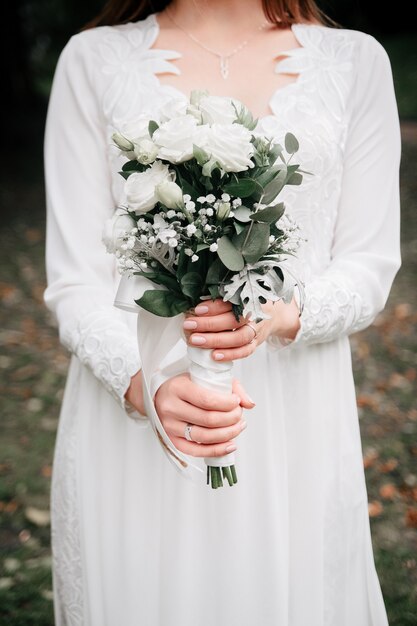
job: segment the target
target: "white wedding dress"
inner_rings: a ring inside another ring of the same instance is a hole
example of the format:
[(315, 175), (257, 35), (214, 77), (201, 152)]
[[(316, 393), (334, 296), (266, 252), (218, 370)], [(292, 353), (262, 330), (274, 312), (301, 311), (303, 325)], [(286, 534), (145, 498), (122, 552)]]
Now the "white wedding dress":
[[(238, 485), (214, 491), (205, 485), (205, 476), (196, 471), (191, 481), (174, 467), (146, 418), (128, 411), (123, 399), (131, 377), (142, 366), (136, 339), (136, 315), (115, 309), (113, 303), (119, 279), (113, 257), (105, 252), (101, 239), (103, 225), (121, 199), (120, 156), (111, 148), (110, 133), (139, 113), (157, 111), (161, 103), (183, 94), (159, 82), (158, 73), (176, 73), (177, 52), (152, 48), (159, 31), (155, 13), (137, 23), (89, 30), (73, 37), (61, 55), (53, 86), (46, 131), (46, 170), (48, 211), (46, 303), (57, 317), (62, 343), (73, 352), (57, 436), (52, 485), (52, 534), (56, 625), (65, 626), (386, 626), (388, 622), (373, 557), (361, 447), (348, 335), (369, 325), (384, 306), (400, 262), (398, 169), (400, 148), (398, 119), (389, 61), (382, 47), (371, 37), (360, 32), (297, 24), (292, 29), (301, 47), (289, 51), (275, 70), (298, 74), (297, 81), (274, 93), (270, 101), (271, 114), (260, 119), (258, 128), (281, 139), (287, 130), (299, 137), (301, 166), (313, 173), (300, 188), (286, 189), (284, 199), (306, 238), (299, 261), (307, 292), (300, 330), (293, 343), (270, 339), (249, 358), (235, 363), (234, 373), (258, 404), (246, 414), (248, 428), (237, 440)], [(181, 340), (152, 376), (154, 388), (175, 371), (185, 343)]]

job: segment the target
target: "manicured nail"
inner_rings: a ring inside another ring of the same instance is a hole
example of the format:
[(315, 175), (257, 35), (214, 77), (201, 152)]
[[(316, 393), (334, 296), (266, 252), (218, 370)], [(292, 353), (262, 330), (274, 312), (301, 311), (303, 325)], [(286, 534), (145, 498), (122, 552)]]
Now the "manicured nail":
[(221, 353), (217, 353), (214, 355), (214, 359), (218, 361), (224, 359), (224, 354)]
[(192, 335), (191, 338), (191, 343), (193, 343), (195, 345), (201, 345), (205, 343), (206, 343), (206, 339), (202, 336), (195, 335), (197, 336)]
[(247, 422), (245, 421), (244, 420), (241, 424), (241, 430), (242, 432), (245, 428), (246, 430), (247, 424)]
[(195, 313), (198, 315), (206, 314), (209, 310), (209, 308), (205, 305), (200, 304), (195, 307)]
[(247, 396), (247, 400), (248, 398), (249, 402), (255, 405), (256, 404), (254, 400), (248, 395)]
[(193, 329), (197, 328), (197, 324), (198, 325), (196, 321), (189, 320), (185, 320), (183, 324), (183, 328), (188, 330), (189, 329)]
[(229, 453), (229, 452), (233, 452), (233, 451), (237, 450), (237, 446), (234, 444), (230, 444), (230, 445), (226, 447), (225, 451)]

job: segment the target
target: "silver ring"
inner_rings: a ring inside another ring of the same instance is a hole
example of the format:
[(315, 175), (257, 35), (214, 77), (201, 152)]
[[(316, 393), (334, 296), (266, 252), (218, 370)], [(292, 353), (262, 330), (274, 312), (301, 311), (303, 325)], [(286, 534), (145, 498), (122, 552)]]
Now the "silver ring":
[(247, 322), (246, 326), (247, 325), (254, 331), (254, 335), (250, 342), (249, 341), (248, 345), (252, 343), (256, 338), (258, 334), (256, 329), (252, 323), (251, 322)]
[(194, 441), (191, 436), (191, 430), (193, 426), (192, 424), (186, 424), (184, 432), (184, 437), (189, 441)]

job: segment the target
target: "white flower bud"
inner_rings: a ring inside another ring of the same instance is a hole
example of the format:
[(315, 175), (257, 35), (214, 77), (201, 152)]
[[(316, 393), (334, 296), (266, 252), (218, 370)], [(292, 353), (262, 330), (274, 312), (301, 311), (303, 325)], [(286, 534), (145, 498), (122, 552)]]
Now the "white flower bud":
[(187, 202), (191, 201), (191, 196), (188, 194), (184, 194), (183, 197), (184, 203), (189, 203)]
[(185, 248), (185, 254), (188, 256), (192, 256), (194, 254), (193, 250), (189, 248)]
[(129, 152), (134, 150), (134, 144), (123, 135), (121, 133), (115, 132), (112, 136), (113, 141), (119, 149), (125, 152)]
[(214, 212), (212, 208), (208, 208), (206, 211), (206, 214), (211, 217), (212, 215), (213, 217)]
[(230, 202), (223, 202), (219, 204), (217, 211), (217, 218), (221, 221), (225, 220), (229, 215), (231, 210), (231, 207)]
[(230, 195), (226, 193), (224, 193), (221, 195), (221, 199), (225, 202), (229, 202), (230, 200)]
[(194, 224), (190, 224), (186, 226), (187, 235), (190, 236), (195, 233), (197, 229), (195, 225)]
[(218, 244), (216, 243), (212, 243), (209, 248), (210, 251), (212, 252), (216, 252), (218, 248)]
[(168, 245), (173, 248), (177, 246), (178, 244), (178, 243), (177, 239), (173, 238), (170, 238), (168, 241)]
[(193, 255), (191, 258), (191, 261), (194, 262), (195, 262), (199, 259), (198, 255), (194, 254)]
[(169, 209), (179, 208), (179, 207), (183, 206), (183, 196), (181, 188), (175, 182), (171, 181), (164, 181), (155, 187), (155, 194), (158, 200)]
[(211, 203), (215, 202), (216, 198), (213, 194), (208, 194), (206, 197), (206, 201), (209, 203)]

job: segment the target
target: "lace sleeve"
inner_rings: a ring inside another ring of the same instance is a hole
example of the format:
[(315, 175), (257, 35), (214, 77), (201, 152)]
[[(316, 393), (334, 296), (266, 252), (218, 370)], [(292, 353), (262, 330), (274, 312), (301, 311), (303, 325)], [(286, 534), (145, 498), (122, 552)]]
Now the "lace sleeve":
[[(331, 262), (323, 274), (313, 277), (306, 285), (306, 302), (300, 319), (301, 327), (291, 344), (327, 342), (363, 329), (370, 324), (385, 305), (394, 278), (401, 264), (400, 253), (399, 167), (400, 157), (400, 132), (390, 64), (387, 54), (380, 44), (371, 36), (364, 36), (357, 73), (354, 97), (343, 167), (342, 186), (331, 252)], [(277, 337), (272, 337), (269, 344), (282, 348)]]
[(130, 383), (130, 377), (141, 368), (136, 336), (125, 322), (124, 314), (112, 307), (117, 276), (113, 257), (107, 254), (101, 240), (104, 221), (114, 211), (114, 200), (112, 196), (105, 134), (96, 92), (89, 72), (88, 51), (82, 34), (72, 38), (61, 55), (55, 75), (48, 112), (45, 140), (45, 168), (47, 199), (47, 237), (46, 262), (48, 285), (45, 294), (45, 302), (57, 319), (62, 343), (86, 365), (126, 410), (124, 395)]

